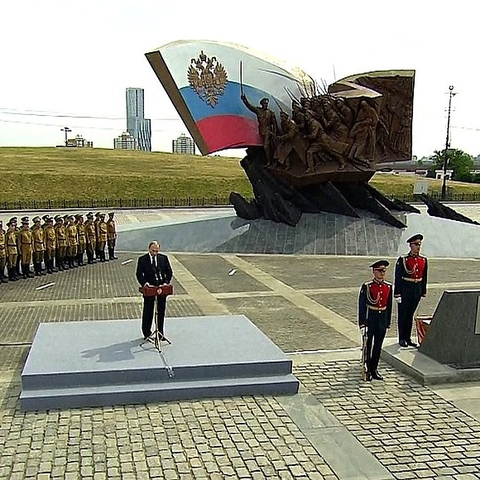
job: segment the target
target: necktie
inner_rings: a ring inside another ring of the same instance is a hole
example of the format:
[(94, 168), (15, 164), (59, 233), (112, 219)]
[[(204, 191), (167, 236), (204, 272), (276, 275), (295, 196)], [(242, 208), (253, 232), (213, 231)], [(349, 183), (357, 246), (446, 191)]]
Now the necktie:
[(152, 256), (152, 263), (153, 267), (156, 267), (156, 261), (155, 256)]

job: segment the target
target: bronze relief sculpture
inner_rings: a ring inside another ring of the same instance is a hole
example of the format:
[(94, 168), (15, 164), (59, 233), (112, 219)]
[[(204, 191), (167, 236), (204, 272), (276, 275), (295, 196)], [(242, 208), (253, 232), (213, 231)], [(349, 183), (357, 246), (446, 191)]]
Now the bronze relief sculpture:
[(411, 159), (414, 79), (414, 70), (384, 70), (349, 76), (322, 88), (304, 71), (239, 45), (219, 42), (194, 40), (173, 42), (145, 55), (166, 90), (202, 154), (233, 148), (247, 147), (247, 154), (240, 162), (251, 183), (254, 197), (251, 201), (232, 191), (230, 200), (239, 217), (247, 219), (263, 218), (295, 226), (303, 213), (330, 212), (359, 217), (366, 211), (372, 213), (383, 221), (398, 227), (405, 226), (394, 211), (416, 211), (412, 206), (390, 201), (368, 184), (379, 163)]

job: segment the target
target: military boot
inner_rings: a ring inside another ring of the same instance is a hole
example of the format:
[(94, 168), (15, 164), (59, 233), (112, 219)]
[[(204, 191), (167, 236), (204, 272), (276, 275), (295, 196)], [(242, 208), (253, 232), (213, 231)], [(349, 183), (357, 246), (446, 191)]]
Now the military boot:
[(4, 274), (4, 270), (0, 272), (0, 282), (4, 283), (8, 283), (9, 280), (8, 279)]
[(25, 264), (21, 264), (22, 278), (25, 279), (29, 278), (28, 271), (29, 273), (29, 266)]

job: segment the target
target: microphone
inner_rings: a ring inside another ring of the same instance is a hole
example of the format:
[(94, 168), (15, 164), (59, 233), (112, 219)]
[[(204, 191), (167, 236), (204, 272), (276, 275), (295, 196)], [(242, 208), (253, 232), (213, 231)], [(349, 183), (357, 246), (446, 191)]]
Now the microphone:
[(154, 268), (156, 277), (160, 284), (163, 284), (163, 276), (155, 261)]

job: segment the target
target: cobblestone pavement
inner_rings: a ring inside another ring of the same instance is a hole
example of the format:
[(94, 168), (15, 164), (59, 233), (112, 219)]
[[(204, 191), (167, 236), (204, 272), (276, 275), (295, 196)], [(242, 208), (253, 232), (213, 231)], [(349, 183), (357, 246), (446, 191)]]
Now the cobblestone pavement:
[[(193, 254), (169, 254), (175, 274), (175, 294), (168, 301), (166, 326), (180, 316), (244, 313), (293, 359), (295, 376), (301, 381), (301, 393), (292, 397), (257, 396), (110, 407), (23, 412), (19, 409), (20, 373), (39, 322), (140, 318), (141, 304), (134, 278), (136, 253), (121, 252), (117, 261), (92, 265), (44, 277), (0, 285), (0, 478), (13, 479), (237, 479), (352, 479), (357, 478), (386, 479), (480, 479), (480, 416), (475, 409), (480, 401), (480, 385), (458, 386), (458, 392), (477, 392), (469, 406), (457, 400), (456, 390), (424, 387), (384, 363), (380, 365), (386, 381), (365, 383), (360, 380), (359, 337), (355, 319), (359, 285), (370, 277), (370, 257), (323, 257)], [(431, 260), (429, 293), (419, 313), (431, 313), (445, 288), (480, 288), (477, 260)], [(370, 467), (352, 471), (358, 458)], [(52, 287), (35, 290), (48, 282), (55, 282)], [(393, 325), (388, 336), (397, 335)]]

